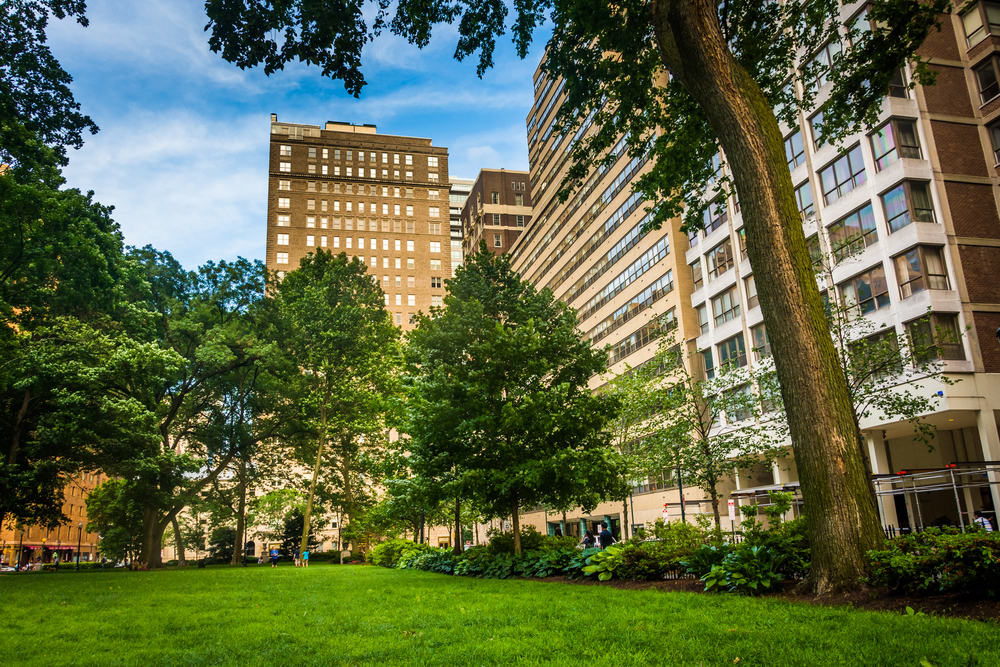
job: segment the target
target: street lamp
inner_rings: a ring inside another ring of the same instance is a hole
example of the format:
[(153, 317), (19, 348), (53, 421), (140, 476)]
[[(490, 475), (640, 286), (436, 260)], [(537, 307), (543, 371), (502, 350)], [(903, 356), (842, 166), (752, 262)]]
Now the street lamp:
[(25, 533), (24, 527), (20, 531), (20, 536), (18, 550), (17, 564), (16, 568), (19, 572), (21, 569), (21, 562), (23, 558), (23, 541)]
[(82, 540), (82, 527), (83, 525), (81, 521), (78, 525), (78, 547), (76, 557), (76, 565), (75, 570), (80, 571), (81, 548)]

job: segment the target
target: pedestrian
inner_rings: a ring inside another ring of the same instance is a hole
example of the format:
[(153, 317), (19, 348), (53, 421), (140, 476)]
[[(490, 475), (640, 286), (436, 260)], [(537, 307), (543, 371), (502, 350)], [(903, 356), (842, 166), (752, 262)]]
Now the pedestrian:
[(293, 558), (295, 567), (299, 567), (301, 565), (300, 560), (300, 554), (298, 549), (296, 549), (293, 553)]
[(301, 565), (303, 567), (308, 567), (308, 563), (310, 554), (310, 552), (307, 548), (306, 550), (302, 552)]
[(270, 560), (272, 568), (277, 567), (279, 552), (277, 548), (272, 548), (270, 551)]
[(993, 527), (991, 522), (989, 518), (985, 516), (982, 511), (975, 511), (975, 517), (974, 524), (978, 525), (983, 528), (987, 532), (993, 532)]
[(588, 549), (595, 546), (595, 538), (591, 530), (586, 530), (584, 538), (581, 541), (581, 543), (584, 547), (584, 549)]
[(608, 524), (602, 521), (601, 526), (602, 530), (599, 535), (600, 548), (605, 549), (615, 543), (616, 541), (613, 535), (608, 529)]
[(554, 531), (554, 536), (557, 537), (563, 537), (563, 533), (562, 532), (561, 527), (556, 527)]

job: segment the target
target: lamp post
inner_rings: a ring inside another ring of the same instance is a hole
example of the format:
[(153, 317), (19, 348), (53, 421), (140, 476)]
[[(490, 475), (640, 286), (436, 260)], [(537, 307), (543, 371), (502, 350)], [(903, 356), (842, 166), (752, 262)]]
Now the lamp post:
[(16, 568), (19, 572), (21, 568), (21, 562), (23, 558), (23, 542), (25, 531), (23, 528), (20, 531), (20, 536), (18, 550), (17, 564)]
[(78, 545), (76, 557), (76, 564), (75, 571), (80, 571), (81, 548), (82, 540), (82, 527), (83, 525), (81, 521), (78, 525)]

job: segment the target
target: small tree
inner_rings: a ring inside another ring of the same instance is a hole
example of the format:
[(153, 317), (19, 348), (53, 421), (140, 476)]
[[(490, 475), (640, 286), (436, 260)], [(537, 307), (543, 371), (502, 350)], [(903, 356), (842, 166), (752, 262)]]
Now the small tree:
[(493, 256), (483, 243), (449, 282), (444, 308), (421, 316), (406, 349), (408, 397), (405, 431), (411, 436), (411, 466), (414, 474), (432, 485), (442, 481), (456, 497), (471, 501), (487, 518), (511, 516), (515, 537), (515, 551), (520, 552), (519, 511), (523, 506), (578, 504), (589, 510), (606, 498), (625, 496), (620, 461), (604, 428), (617, 410), (614, 398), (590, 392), (587, 381), (606, 367), (606, 352), (591, 349), (576, 330), (576, 313), (545, 290), (538, 292), (511, 269), (509, 256)]

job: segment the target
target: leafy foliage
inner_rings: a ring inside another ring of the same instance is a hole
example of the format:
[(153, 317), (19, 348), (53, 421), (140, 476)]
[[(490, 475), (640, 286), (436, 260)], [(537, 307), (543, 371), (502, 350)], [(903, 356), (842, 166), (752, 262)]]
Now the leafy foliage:
[(692, 554), (686, 560), (679, 562), (688, 572), (700, 578), (704, 576), (714, 568), (721, 566), (725, 558), (735, 549), (730, 545), (726, 544), (717, 546), (713, 545), (704, 545)]
[(614, 575), (617, 568), (622, 564), (624, 547), (613, 545), (601, 550), (587, 558), (586, 565), (580, 570), (586, 575), (597, 574), (600, 581), (606, 581), (611, 579)]
[(760, 545), (735, 550), (726, 555), (721, 564), (713, 566), (701, 579), (706, 585), (705, 591), (726, 589), (730, 592), (751, 595), (758, 595), (769, 591), (785, 577), (779, 572), (785, 556)]
[(367, 560), (374, 565), (384, 567), (394, 567), (402, 554), (404, 550), (417, 546), (417, 543), (410, 540), (402, 539), (390, 539), (378, 544), (366, 553)]
[(870, 552), (872, 567), (869, 583), (912, 594), (926, 594), (942, 592), (959, 592), (992, 597), (1000, 593), (1000, 534), (985, 532), (977, 528), (971, 528), (964, 534), (954, 528), (929, 528), (922, 532), (900, 536), (888, 542), (884, 550)]

